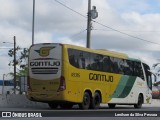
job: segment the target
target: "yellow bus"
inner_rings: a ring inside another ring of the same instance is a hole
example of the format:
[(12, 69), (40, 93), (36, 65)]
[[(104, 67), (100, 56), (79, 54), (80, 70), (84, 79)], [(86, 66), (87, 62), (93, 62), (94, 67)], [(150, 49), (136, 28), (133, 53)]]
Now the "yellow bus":
[(98, 109), (101, 103), (108, 103), (109, 108), (113, 108), (117, 105), (134, 105), (135, 108), (141, 108), (142, 104), (151, 103), (152, 79), (149, 66), (140, 60), (128, 57), (128, 55), (121, 53), (105, 50), (95, 50), (87, 48), (66, 44), (52, 43), (41, 43), (32, 45), (29, 50), (29, 68), (28, 85), (27, 98), (33, 101), (43, 102), (48, 103), (51, 109), (59, 107), (64, 108), (72, 108), (73, 104), (78, 104), (81, 109)]

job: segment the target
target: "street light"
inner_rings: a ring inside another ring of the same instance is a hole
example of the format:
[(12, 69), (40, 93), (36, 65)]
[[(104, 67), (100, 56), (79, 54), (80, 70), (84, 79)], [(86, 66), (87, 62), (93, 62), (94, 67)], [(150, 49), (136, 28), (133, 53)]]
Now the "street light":
[(14, 43), (7, 42), (3, 42), (3, 43), (7, 43), (14, 44), (14, 51), (13, 49), (14, 55), (14, 95), (16, 92), (16, 37), (14, 35)]

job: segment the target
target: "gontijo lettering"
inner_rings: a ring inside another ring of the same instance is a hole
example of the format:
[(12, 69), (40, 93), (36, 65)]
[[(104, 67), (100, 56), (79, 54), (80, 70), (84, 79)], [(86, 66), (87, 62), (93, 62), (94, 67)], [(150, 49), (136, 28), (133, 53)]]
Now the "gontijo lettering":
[(60, 66), (60, 61), (42, 61), (44, 62), (40, 61), (36, 61), (38, 62), (30, 62), (30, 66)]
[(103, 74), (99, 74), (91, 73), (89, 75), (89, 80), (102, 81), (109, 82), (113, 82), (113, 76), (108, 76)]

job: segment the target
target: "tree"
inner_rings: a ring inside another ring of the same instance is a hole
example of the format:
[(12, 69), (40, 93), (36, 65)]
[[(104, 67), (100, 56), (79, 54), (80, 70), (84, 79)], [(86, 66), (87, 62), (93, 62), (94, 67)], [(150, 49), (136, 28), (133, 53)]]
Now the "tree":
[[(17, 69), (16, 75), (16, 79), (18, 80), (20, 76), (27, 76), (28, 69), (27, 65), (28, 59), (28, 49), (26, 48), (21, 49), (18, 45), (16, 48), (16, 63), (15, 61), (16, 65), (16, 69)], [(14, 49), (13, 48), (9, 50), (8, 53), (9, 57), (14, 57)], [(10, 66), (14, 66), (14, 59), (10, 61), (8, 65)], [(13, 77), (14, 77), (14, 73), (12, 72), (8, 73)]]

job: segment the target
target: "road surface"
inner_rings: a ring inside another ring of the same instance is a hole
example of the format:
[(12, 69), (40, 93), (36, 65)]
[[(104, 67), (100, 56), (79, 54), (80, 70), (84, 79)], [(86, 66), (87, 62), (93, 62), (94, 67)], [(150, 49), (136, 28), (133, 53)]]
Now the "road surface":
[[(64, 110), (60, 109), (52, 110), (48, 107), (40, 108), (38, 107), (34, 108), (30, 107), (24, 108), (18, 108), (14, 107), (10, 108), (11, 107), (4, 108), (0, 108), (1, 117), (3, 111), (3, 118), (0, 118), (1, 119), (7, 120), (8, 119), (17, 120), (17, 118), (22, 119), (21, 117), (23, 117), (24, 120), (30, 120), (34, 119), (39, 120), (44, 120), (44, 119), (48, 120), (52, 120), (56, 119), (61, 120), (79, 120), (83, 119), (90, 120), (109, 120), (107, 119), (114, 120), (135, 120), (133, 119), (139, 120), (143, 119), (144, 120), (159, 120), (160, 118), (160, 104), (156, 103), (149, 105), (142, 105), (144, 106), (140, 109), (136, 109), (132, 106), (119, 106), (117, 105), (115, 109), (109, 109), (107, 104), (102, 104), (99, 110), (79, 110), (77, 106), (74, 106), (74, 108), (69, 110)], [(11, 116), (11, 117), (4, 116), (8, 114), (4, 112), (8, 112)], [(39, 117), (37, 118), (31, 118), (33, 117)], [(30, 118), (25, 118), (27, 117), (32, 117)]]

